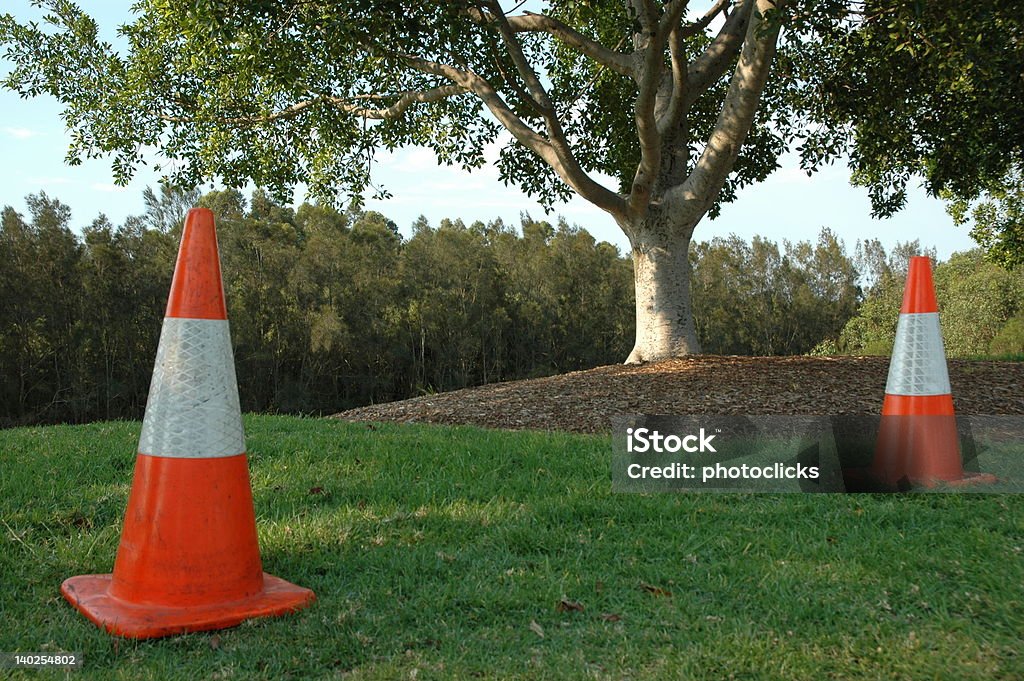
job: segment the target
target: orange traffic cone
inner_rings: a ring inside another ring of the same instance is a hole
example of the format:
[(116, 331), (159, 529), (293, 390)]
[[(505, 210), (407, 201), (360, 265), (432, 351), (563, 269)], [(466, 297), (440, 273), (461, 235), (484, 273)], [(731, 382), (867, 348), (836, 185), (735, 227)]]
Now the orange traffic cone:
[(61, 590), (65, 598), (89, 619), (112, 634), (133, 638), (147, 638), (233, 626), (249, 618), (283, 614), (303, 608), (314, 600), (313, 592), (262, 572), (232, 350), (230, 342), (213, 215), (208, 209), (191, 209), (186, 220), (161, 335), (141, 435), (123, 531), (112, 575), (83, 575), (65, 580)]
[(929, 257), (912, 257), (910, 264), (888, 377), (880, 427), (870, 473), (873, 484), (883, 489), (908, 489), (915, 486), (955, 485), (970, 482), (995, 481), (991, 475), (967, 474), (963, 469), (958, 434)]

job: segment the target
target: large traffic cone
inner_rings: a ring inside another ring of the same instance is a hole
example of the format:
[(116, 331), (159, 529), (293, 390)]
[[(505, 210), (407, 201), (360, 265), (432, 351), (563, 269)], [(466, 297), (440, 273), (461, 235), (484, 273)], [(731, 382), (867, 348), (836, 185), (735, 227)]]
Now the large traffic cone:
[(889, 490), (992, 481), (992, 476), (965, 473), (962, 463), (958, 433), (929, 257), (912, 257), (910, 263), (888, 376), (879, 433), (869, 475), (875, 487)]
[(67, 600), (93, 622), (113, 634), (133, 638), (148, 638), (234, 626), (246, 619), (293, 612), (313, 602), (313, 592), (262, 572), (237, 386), (223, 291), (213, 214), (207, 209), (192, 209), (186, 219), (162, 330), (138, 450), (135, 471), (113, 574), (76, 576), (64, 581), (61, 591)]

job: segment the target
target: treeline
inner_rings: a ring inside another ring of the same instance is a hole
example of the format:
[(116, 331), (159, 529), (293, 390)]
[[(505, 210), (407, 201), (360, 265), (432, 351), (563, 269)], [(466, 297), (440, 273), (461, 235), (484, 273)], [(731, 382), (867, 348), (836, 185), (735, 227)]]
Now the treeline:
[[(244, 410), (327, 414), (353, 406), (491, 382), (553, 374), (623, 361), (632, 346), (634, 317), (631, 261), (612, 245), (598, 242), (582, 228), (523, 217), (520, 224), (417, 220), (408, 239), (381, 213), (305, 204), (296, 209), (278, 206), (257, 190), (248, 202), (236, 191), (190, 193), (146, 191), (146, 212), (117, 227), (101, 216), (75, 234), (68, 207), (42, 193), (27, 197), (27, 216), (5, 207), (0, 229), (0, 425), (140, 417), (143, 411), (184, 214), (194, 204), (215, 210), (242, 404)], [(900, 253), (887, 257), (876, 243), (859, 244), (853, 255), (826, 229), (815, 244), (719, 239), (692, 246), (693, 286), (698, 333), (706, 351), (719, 354), (801, 354), (817, 347), (862, 352), (869, 344), (851, 341), (861, 299), (890, 295), (886, 277), (897, 281)]]
[(824, 339), (834, 338), (856, 311), (861, 298), (857, 261), (846, 253), (844, 245), (831, 231), (823, 229), (816, 244), (784, 242), (782, 249), (772, 241), (755, 236), (749, 244), (736, 236), (693, 244), (690, 251), (694, 313), (698, 334), (705, 352), (716, 354), (751, 355), (790, 355), (806, 353)]
[(379, 213), (304, 205), (295, 210), (275, 205), (260, 191), (248, 202), (235, 190), (202, 195), (166, 191), (146, 194), (147, 212), (116, 227), (101, 215), (76, 236), (68, 207), (43, 193), (27, 197), (27, 216), (4, 208), (0, 236), (0, 424), (140, 417), (145, 401), (184, 215), (191, 205), (206, 205), (216, 213), (224, 280), (243, 410), (327, 413), (348, 407), (489, 382), (557, 373), (621, 361), (633, 344), (632, 264), (613, 245), (598, 242), (582, 228), (524, 218), (518, 230), (497, 220), (487, 224), (445, 220), (435, 226), (418, 219), (410, 239), (402, 239), (395, 224)]
[[(982, 249), (956, 253), (947, 261), (937, 263), (933, 273), (946, 353), (948, 357), (1024, 359), (1024, 266), (1009, 270), (986, 259)], [(908, 257), (920, 253), (916, 243), (904, 246), (888, 258), (876, 242), (861, 257), (863, 269), (870, 274), (871, 285), (865, 287), (865, 299), (854, 316), (845, 325), (837, 338), (824, 340), (813, 352), (819, 354), (890, 355), (893, 347), (898, 314), (902, 301)]]

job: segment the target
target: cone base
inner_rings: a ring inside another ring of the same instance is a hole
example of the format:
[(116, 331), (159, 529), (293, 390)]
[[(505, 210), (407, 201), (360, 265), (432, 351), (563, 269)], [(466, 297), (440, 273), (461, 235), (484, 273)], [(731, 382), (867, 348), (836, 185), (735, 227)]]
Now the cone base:
[(912, 479), (905, 478), (896, 483), (891, 484), (881, 480), (873, 474), (870, 468), (844, 468), (842, 472), (847, 492), (900, 492), (924, 489), (932, 490), (942, 488), (960, 489), (980, 485), (998, 483), (998, 478), (992, 474), (964, 471), (963, 477), (950, 480), (932, 478)]
[(114, 635), (136, 639), (157, 638), (176, 634), (234, 627), (247, 619), (282, 615), (295, 612), (311, 604), (316, 597), (311, 590), (297, 586), (277, 577), (264, 573), (264, 589), (259, 593), (243, 600), (199, 606), (178, 607), (128, 602), (109, 595), (111, 574), (77, 576), (65, 580), (61, 587), (62, 595), (87, 618), (101, 628)]
[(998, 482), (998, 478), (994, 474), (974, 472), (965, 472), (963, 478), (950, 481), (937, 481), (936, 486), (943, 486), (959, 488), (985, 484), (993, 484)]

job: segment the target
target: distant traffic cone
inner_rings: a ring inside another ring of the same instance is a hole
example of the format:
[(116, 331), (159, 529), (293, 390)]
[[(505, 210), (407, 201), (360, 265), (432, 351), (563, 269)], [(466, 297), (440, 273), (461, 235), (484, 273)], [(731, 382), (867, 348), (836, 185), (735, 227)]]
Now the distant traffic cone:
[(964, 473), (958, 434), (929, 257), (912, 257), (910, 263), (888, 376), (880, 426), (869, 477), (875, 487), (889, 490), (994, 481), (994, 476)]
[(315, 600), (313, 592), (262, 572), (235, 371), (224, 298), (213, 215), (208, 209), (192, 209), (186, 218), (151, 383), (121, 540), (112, 575), (87, 575), (68, 578), (60, 588), (65, 598), (89, 619), (112, 634), (133, 638), (147, 638), (234, 626), (246, 619), (294, 612)]

